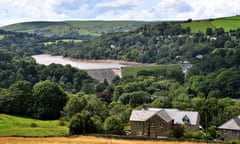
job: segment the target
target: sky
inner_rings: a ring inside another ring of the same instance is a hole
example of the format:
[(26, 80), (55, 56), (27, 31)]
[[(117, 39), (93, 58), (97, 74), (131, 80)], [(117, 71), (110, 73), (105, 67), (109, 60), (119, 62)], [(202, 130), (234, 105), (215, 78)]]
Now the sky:
[(30, 21), (53, 21), (76, 20), (135, 20), (158, 21), (175, 20), (200, 19), (205, 19), (238, 15), (240, 15), (240, 0), (0, 0), (0, 26), (16, 23)]

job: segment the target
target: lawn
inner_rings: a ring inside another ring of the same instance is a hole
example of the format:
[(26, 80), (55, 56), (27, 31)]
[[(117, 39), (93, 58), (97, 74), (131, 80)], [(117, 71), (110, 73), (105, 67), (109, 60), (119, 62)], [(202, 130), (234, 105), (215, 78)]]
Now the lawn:
[(126, 76), (136, 76), (139, 71), (154, 71), (166, 69), (171, 69), (171, 70), (180, 68), (183, 65), (155, 65), (153, 66), (147, 66), (131, 67), (124, 67), (123, 70), (123, 75)]
[(143, 141), (135, 140), (130, 140), (112, 139), (100, 138), (89, 136), (80, 136), (78, 137), (58, 137), (40, 138), (32, 138), (14, 137), (4, 137), (0, 138), (0, 144), (198, 144), (196, 143), (201, 144), (200, 142), (185, 142), (167, 141), (157, 141), (159, 140), (151, 141), (147, 141), (141, 140)]
[(67, 122), (64, 126), (64, 122), (60, 122), (59, 120), (55, 120), (47, 121), (39, 120), (30, 118), (26, 118), (17, 116), (2, 114), (0, 114), (0, 136), (64, 136), (68, 135), (68, 131)]

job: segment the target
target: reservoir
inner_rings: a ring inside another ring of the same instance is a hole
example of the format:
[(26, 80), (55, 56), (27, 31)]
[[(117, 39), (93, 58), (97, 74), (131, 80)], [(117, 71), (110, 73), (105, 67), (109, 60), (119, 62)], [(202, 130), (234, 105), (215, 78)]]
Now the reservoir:
[(76, 59), (66, 58), (62, 56), (53, 56), (45, 54), (40, 54), (42, 55), (34, 55), (32, 56), (36, 61), (38, 64), (49, 65), (53, 63), (58, 64), (66, 65), (68, 64), (72, 66), (73, 67), (83, 70), (89, 70), (106, 69), (119, 69), (122, 67), (123, 67), (133, 64), (130, 62), (119, 61), (111, 60), (80, 60)]

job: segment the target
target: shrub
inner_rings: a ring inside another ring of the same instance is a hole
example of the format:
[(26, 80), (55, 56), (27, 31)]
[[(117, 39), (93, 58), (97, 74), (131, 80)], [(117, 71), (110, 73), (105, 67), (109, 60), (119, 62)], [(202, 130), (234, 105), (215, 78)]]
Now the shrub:
[(70, 135), (83, 134), (87, 133), (96, 132), (96, 127), (94, 126), (96, 126), (93, 121), (89, 114), (90, 113), (88, 113), (84, 111), (83, 112), (75, 114), (72, 118), (69, 125), (69, 133)]
[(123, 128), (122, 120), (118, 117), (116, 116), (111, 116), (107, 118), (104, 122), (104, 129), (109, 132), (112, 133), (116, 134), (120, 134), (122, 132)]

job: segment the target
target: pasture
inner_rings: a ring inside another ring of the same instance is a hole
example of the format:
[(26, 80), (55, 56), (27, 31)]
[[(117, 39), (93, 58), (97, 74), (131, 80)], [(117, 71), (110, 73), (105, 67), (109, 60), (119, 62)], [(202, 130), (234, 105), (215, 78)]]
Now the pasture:
[(81, 43), (82, 41), (83, 40), (75, 39), (60, 39), (62, 40), (57, 40), (54, 42), (45, 42), (43, 43), (45, 46), (59, 43), (60, 42), (71, 43), (69, 42), (77, 43)]
[(68, 135), (68, 130), (67, 123), (62, 121), (56, 120), (47, 121), (34, 119), (30, 118), (26, 118), (17, 116), (2, 114), (0, 114), (0, 136), (64, 136)]
[(1, 41), (4, 37), (4, 35), (0, 35), (0, 39)]
[(152, 66), (148, 65), (147, 66), (143, 66), (131, 67), (124, 67), (123, 70), (123, 76), (135, 76), (139, 73), (138, 72), (142, 71), (146, 71), (150, 72), (162, 70), (173, 70), (181, 68), (182, 65), (150, 65)]
[(213, 28), (211, 29), (221, 28), (221, 27), (227, 32), (231, 30), (232, 29), (238, 29), (240, 25), (240, 16), (234, 16), (232, 17), (220, 18), (216, 19), (202, 20), (195, 20), (191, 22), (186, 22), (181, 24), (182, 27), (184, 28), (189, 27), (191, 28), (191, 32), (195, 33), (200, 31), (205, 33), (207, 28)]

